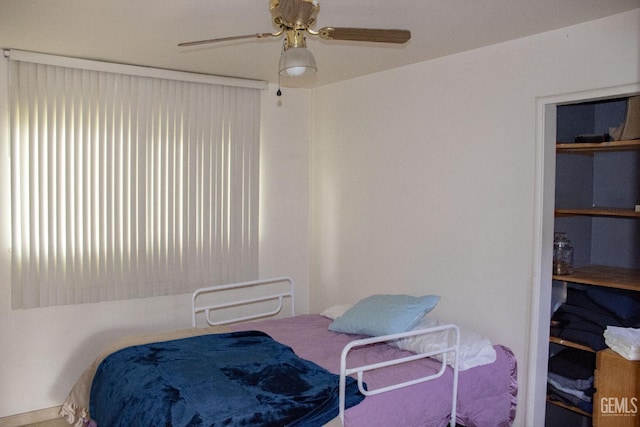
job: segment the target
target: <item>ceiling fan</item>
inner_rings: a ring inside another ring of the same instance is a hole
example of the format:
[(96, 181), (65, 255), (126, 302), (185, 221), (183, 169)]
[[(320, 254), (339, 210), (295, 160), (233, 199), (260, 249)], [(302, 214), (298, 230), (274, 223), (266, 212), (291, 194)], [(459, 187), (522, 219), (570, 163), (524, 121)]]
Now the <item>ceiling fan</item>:
[(277, 31), (273, 33), (260, 33), (219, 38), (180, 43), (178, 46), (182, 47), (252, 38), (260, 39), (274, 37), (285, 36), (279, 68), (280, 75), (295, 77), (315, 73), (317, 69), (315, 60), (311, 52), (306, 49), (306, 33), (327, 40), (337, 40), (403, 44), (411, 38), (411, 31), (398, 29), (382, 29), (339, 27), (324, 27), (317, 30), (313, 30), (319, 10), (318, 0), (270, 0), (269, 8), (272, 18), (272, 22)]

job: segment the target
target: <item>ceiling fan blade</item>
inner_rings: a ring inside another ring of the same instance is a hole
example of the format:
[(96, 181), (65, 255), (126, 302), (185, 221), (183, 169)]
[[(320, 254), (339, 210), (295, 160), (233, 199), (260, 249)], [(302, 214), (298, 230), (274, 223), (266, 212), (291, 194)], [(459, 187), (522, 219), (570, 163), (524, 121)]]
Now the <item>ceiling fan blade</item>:
[(179, 43), (178, 46), (181, 47), (185, 47), (198, 45), (211, 43), (222, 42), (244, 39), (253, 38), (257, 38), (259, 39), (274, 36), (278, 36), (282, 32), (273, 34), (271, 33), (260, 33), (244, 35), (227, 37), (211, 39)]
[(358, 41), (371, 42), (392, 43), (401, 44), (406, 42), (411, 38), (411, 34), (409, 30), (391, 29), (376, 29), (360, 28), (338, 27), (324, 27), (319, 30), (318, 34), (321, 38), (331, 40), (339, 40)]

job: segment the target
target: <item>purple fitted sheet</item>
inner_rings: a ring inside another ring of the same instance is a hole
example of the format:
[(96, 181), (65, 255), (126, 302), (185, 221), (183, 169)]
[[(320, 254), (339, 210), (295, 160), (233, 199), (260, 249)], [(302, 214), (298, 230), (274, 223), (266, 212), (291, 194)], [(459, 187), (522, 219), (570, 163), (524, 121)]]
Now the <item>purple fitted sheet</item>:
[[(411, 386), (391, 392), (367, 397), (362, 403), (345, 411), (345, 424), (351, 427), (385, 425), (440, 427), (448, 424), (450, 419), (453, 372), (449, 366), (444, 375), (436, 380)], [(459, 372), (459, 379), (456, 422), (469, 427), (500, 427), (512, 425), (516, 413), (517, 392), (516, 359), (512, 352), (504, 346), (496, 345), (497, 358), (494, 363)], [(267, 320), (231, 326), (232, 331), (253, 329), (262, 331), (290, 347), (301, 357), (312, 361), (334, 373), (339, 374), (341, 351), (346, 344), (360, 336), (332, 332), (327, 329), (331, 320), (319, 315), (302, 315), (289, 318)], [(438, 371), (441, 363), (428, 358), (365, 374), (365, 383), (372, 389), (408, 380)], [(349, 355), (349, 366), (361, 365), (403, 356), (410, 353), (385, 344), (378, 344), (355, 349)]]

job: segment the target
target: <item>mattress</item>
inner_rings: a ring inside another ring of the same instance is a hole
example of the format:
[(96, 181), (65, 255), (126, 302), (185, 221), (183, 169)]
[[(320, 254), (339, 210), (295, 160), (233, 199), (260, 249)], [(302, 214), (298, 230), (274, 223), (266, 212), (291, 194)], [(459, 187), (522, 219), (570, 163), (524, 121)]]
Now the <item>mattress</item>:
[[(113, 344), (101, 354), (85, 371), (69, 394), (62, 407), (61, 414), (71, 424), (82, 427), (84, 418), (89, 418), (89, 395), (93, 378), (102, 360), (111, 353), (130, 346), (206, 334), (248, 330), (262, 331), (279, 342), (290, 347), (300, 357), (313, 362), (332, 373), (338, 374), (340, 369), (340, 353), (347, 343), (362, 336), (337, 333), (328, 330), (331, 319), (318, 315), (302, 315), (288, 318), (266, 320), (217, 328), (196, 328), (168, 333), (126, 339)], [(456, 423), (470, 427), (499, 427), (512, 425), (515, 415), (517, 400), (516, 358), (507, 347), (495, 345), (496, 357), (495, 362), (459, 372), (459, 378)], [(414, 385), (395, 391), (367, 397), (359, 404), (347, 410), (345, 414), (345, 425), (353, 427), (377, 425), (398, 425), (435, 427), (446, 426), (450, 421), (453, 371), (448, 367), (443, 376), (433, 381)], [(365, 381), (371, 389), (413, 379), (417, 376), (436, 373), (440, 368), (440, 362), (430, 359), (422, 359), (399, 366), (378, 370), (365, 374)], [(353, 350), (349, 357), (349, 362), (355, 364), (367, 364), (404, 356), (410, 353), (386, 344), (376, 344)], [(339, 425), (339, 419), (333, 421), (330, 425)]]
[[(459, 378), (456, 423), (470, 427), (500, 427), (512, 425), (516, 413), (517, 397), (517, 365), (515, 356), (506, 346), (496, 345), (496, 362), (459, 372)], [(377, 425), (395, 425), (436, 427), (445, 426), (450, 422), (452, 385), (452, 371), (449, 367), (444, 376), (436, 380), (411, 386), (388, 393), (367, 397), (364, 401), (345, 412), (345, 425), (353, 427)], [(257, 330), (265, 332), (276, 340), (291, 347), (301, 357), (312, 361), (334, 373), (339, 373), (341, 349), (349, 342), (362, 336), (337, 333), (328, 330), (331, 319), (313, 314), (280, 319), (274, 319), (230, 326), (230, 330)], [(403, 365), (377, 371), (365, 376), (365, 381), (372, 389), (415, 378), (415, 376), (438, 372), (441, 363), (431, 359), (423, 359)], [(379, 344), (353, 350), (353, 359), (348, 359), (355, 364), (373, 363), (410, 354), (388, 344)]]

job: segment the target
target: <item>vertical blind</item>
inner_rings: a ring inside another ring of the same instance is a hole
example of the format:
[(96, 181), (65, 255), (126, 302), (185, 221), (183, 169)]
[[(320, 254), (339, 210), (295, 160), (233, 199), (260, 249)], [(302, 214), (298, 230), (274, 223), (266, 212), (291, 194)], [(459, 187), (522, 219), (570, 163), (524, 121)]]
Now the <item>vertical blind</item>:
[(259, 89), (255, 89), (64, 66), (9, 59), (11, 162), (12, 246), (12, 307), (26, 308), (185, 293), (200, 286), (256, 278), (258, 266)]

